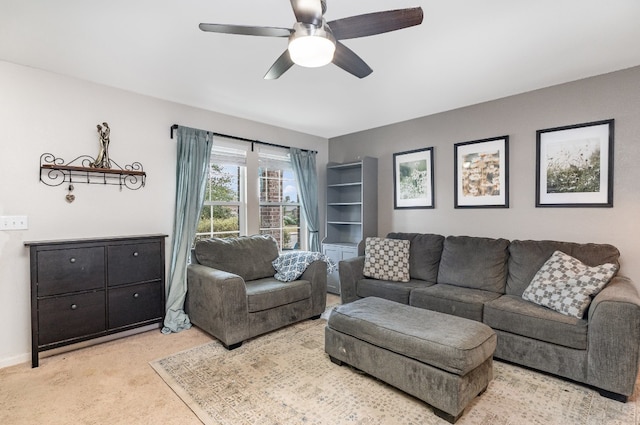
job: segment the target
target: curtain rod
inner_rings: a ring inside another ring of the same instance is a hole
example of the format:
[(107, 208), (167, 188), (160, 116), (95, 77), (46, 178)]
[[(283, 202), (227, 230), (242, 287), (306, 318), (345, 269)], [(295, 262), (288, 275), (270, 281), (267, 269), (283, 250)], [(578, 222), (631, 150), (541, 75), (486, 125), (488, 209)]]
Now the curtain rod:
[[(207, 131), (209, 133), (213, 135), (213, 136), (217, 136), (246, 142), (251, 143), (251, 151), (254, 151), (254, 143), (275, 147), (288, 149), (291, 147), (287, 146), (281, 145), (262, 141), (249, 139), (220, 133)], [(171, 139), (175, 138), (174, 137), (174, 131), (179, 127), (178, 123), (171, 126), (170, 131)], [(309, 152), (317, 153), (317, 151), (305, 149), (301, 149), (302, 151)]]

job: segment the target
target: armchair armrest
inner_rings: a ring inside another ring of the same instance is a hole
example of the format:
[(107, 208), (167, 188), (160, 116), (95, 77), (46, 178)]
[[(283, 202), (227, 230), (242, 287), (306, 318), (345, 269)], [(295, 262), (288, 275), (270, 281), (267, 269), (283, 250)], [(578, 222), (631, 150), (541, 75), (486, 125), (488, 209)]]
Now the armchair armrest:
[(327, 264), (323, 261), (313, 261), (306, 269), (299, 279), (305, 280), (309, 281), (311, 285), (313, 310), (312, 312), (314, 316), (322, 314), (326, 307), (327, 279)]
[(625, 396), (632, 394), (637, 375), (640, 358), (640, 285), (625, 277), (617, 276), (593, 300), (588, 313), (588, 383), (608, 391)]
[(364, 278), (363, 272), (365, 256), (359, 256), (339, 261), (339, 272), (341, 291), (341, 302), (344, 304), (357, 300), (359, 298), (356, 293), (356, 287), (357, 281)]
[(196, 325), (222, 341), (227, 347), (247, 339), (249, 326), (248, 319), (248, 302), (246, 292), (245, 282), (240, 276), (227, 272), (198, 264), (190, 264), (187, 268), (187, 289), (186, 309), (191, 321)]

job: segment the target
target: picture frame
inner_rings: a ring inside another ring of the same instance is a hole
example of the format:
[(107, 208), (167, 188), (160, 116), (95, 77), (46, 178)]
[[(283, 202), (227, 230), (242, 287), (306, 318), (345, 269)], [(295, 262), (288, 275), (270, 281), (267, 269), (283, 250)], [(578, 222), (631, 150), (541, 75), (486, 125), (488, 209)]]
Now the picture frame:
[(393, 154), (394, 203), (394, 209), (431, 209), (435, 207), (434, 200), (434, 162), (433, 147), (419, 149), (396, 153)]
[(614, 119), (599, 121), (540, 130), (536, 131), (536, 207), (613, 207), (614, 135)]
[(458, 143), (454, 144), (454, 208), (509, 208), (509, 135)]

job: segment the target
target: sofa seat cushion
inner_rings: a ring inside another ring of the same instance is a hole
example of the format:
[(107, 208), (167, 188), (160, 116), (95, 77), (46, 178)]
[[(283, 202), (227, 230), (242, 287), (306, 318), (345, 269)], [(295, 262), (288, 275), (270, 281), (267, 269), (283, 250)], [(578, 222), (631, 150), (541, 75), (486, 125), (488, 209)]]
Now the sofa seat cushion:
[(567, 316), (525, 300), (518, 296), (505, 295), (485, 304), (483, 322), (495, 329), (571, 348), (585, 350), (587, 346), (588, 324), (586, 320)]
[(482, 322), (484, 304), (501, 296), (500, 294), (493, 292), (444, 284), (436, 284), (436, 285), (424, 288), (418, 288), (411, 291), (409, 305), (454, 315)]
[(364, 278), (356, 282), (356, 295), (361, 298), (370, 297), (377, 297), (386, 299), (404, 304), (409, 304), (409, 297), (412, 290), (416, 288), (432, 286), (434, 284), (428, 282), (416, 279), (411, 279), (407, 282), (400, 282), (380, 280), (376, 279)]
[(248, 311), (251, 313), (270, 309), (302, 300), (307, 299), (311, 297), (311, 285), (309, 281), (305, 280), (297, 280), (289, 282), (282, 282), (273, 278), (264, 278), (245, 283), (248, 301)]
[(443, 247), (444, 240), (444, 236), (435, 234), (405, 233), (389, 233), (386, 238), (410, 240), (409, 272), (412, 279), (420, 279), (432, 283), (436, 283), (437, 279), (439, 265)]
[(334, 330), (396, 353), (449, 372), (462, 376), (474, 369), (493, 355), (496, 345), (496, 336), (494, 331), (484, 324), (462, 318), (405, 305), (374, 297), (370, 297), (339, 306), (332, 311), (327, 326)]
[(279, 256), (277, 241), (271, 235), (253, 235), (234, 238), (214, 238), (198, 241), (194, 249), (197, 262), (205, 266), (221, 270), (238, 275), (246, 281), (275, 276), (276, 271), (271, 263)]
[(506, 286), (509, 241), (505, 239), (497, 239), (463, 236), (449, 236), (445, 239), (439, 267), (437, 282), (452, 285), (484, 290), (503, 294)]

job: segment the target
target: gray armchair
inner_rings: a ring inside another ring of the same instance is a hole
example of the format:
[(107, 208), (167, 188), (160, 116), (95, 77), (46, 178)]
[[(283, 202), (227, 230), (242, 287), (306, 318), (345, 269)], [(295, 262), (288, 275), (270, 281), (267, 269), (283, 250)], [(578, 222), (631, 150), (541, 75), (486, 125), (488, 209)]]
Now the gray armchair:
[(185, 309), (193, 324), (220, 340), (227, 349), (237, 348), (245, 340), (302, 320), (319, 318), (326, 306), (327, 264), (323, 261), (313, 261), (297, 280), (285, 283), (274, 278), (276, 271), (271, 264), (279, 255), (276, 239), (266, 234), (227, 239), (214, 238), (197, 242), (192, 254), (191, 264), (187, 267), (187, 284), (188, 288)]

